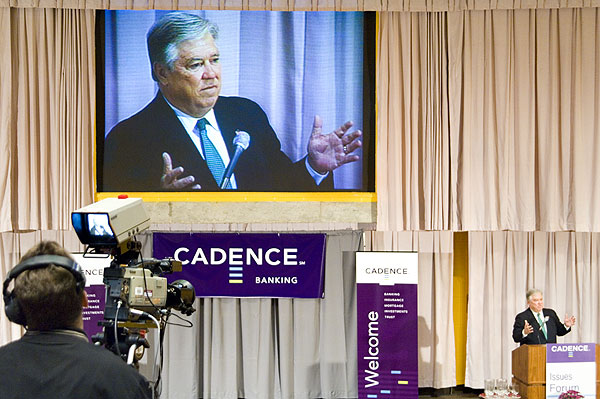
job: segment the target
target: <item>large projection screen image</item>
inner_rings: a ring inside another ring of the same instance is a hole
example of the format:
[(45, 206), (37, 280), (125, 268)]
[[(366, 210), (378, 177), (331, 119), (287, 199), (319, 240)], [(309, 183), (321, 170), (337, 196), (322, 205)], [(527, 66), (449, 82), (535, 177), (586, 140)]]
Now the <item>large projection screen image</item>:
[(98, 51), (97, 174), (97, 192), (221, 191), (226, 190), (259, 192), (374, 191), (374, 42), (374, 15), (360, 12), (193, 11), (177, 12), (158, 10), (120, 10), (103, 12), (98, 24)]

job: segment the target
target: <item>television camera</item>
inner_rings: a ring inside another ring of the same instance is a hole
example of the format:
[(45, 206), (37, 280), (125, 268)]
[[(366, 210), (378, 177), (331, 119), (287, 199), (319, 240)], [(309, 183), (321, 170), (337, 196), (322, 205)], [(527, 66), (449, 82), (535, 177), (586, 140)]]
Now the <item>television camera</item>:
[(149, 227), (150, 222), (140, 198), (129, 198), (120, 195), (119, 198), (108, 198), (74, 211), (71, 216), (73, 226), (81, 243), (85, 245), (84, 257), (110, 256), (112, 259), (109, 267), (105, 268), (103, 281), (106, 286), (106, 303), (102, 323), (103, 331), (93, 336), (92, 341), (98, 345), (103, 345), (134, 366), (143, 357), (144, 351), (149, 345), (145, 337), (148, 328), (156, 327), (160, 329), (161, 343), (167, 321), (173, 309), (189, 316), (194, 312), (195, 291), (193, 286), (185, 280), (177, 280), (169, 285), (164, 275), (183, 270), (181, 263), (171, 258), (163, 259), (142, 259), (141, 254), (142, 245), (134, 236)]

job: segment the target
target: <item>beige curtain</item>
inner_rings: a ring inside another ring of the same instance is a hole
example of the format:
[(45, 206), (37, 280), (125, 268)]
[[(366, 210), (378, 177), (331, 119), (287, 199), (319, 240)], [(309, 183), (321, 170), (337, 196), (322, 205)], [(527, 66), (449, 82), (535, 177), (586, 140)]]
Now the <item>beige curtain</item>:
[(14, 9), (0, 8), (1, 29), (4, 39), (0, 48), (0, 71), (2, 96), (0, 100), (0, 147), (4, 154), (0, 163), (0, 175), (4, 176), (0, 185), (0, 231), (43, 230), (70, 230), (70, 212), (85, 203), (91, 202), (93, 195), (93, 175), (95, 80), (94, 11), (44, 9)]
[(380, 50), (378, 84), (377, 188), (378, 200), (378, 228), (385, 230), (557, 230), (600, 231), (600, 213), (595, 205), (600, 199), (600, 164), (594, 161), (600, 156), (600, 21), (599, 8), (570, 8), (563, 9), (468, 11), (441, 13), (382, 13), (380, 20)]
[(558, 338), (558, 342), (600, 342), (599, 316), (600, 280), (600, 237), (599, 233), (549, 232), (469, 232), (469, 306), (468, 313), (466, 386), (483, 388), (484, 378), (511, 378), (511, 353), (518, 345), (512, 341), (512, 328), (516, 314), (526, 309), (525, 291), (534, 287), (543, 290), (545, 306), (554, 309), (562, 320), (566, 314), (577, 316), (577, 322), (569, 334)]
[(575, 8), (600, 6), (600, 0), (0, 0), (0, 7), (38, 7), (84, 9), (236, 9), (281, 10), (291, 11), (298, 10), (330, 11), (334, 10), (339, 11), (347, 10), (372, 11), (434, 12), (449, 11), (478, 10), (515, 9)]
[(419, 252), (418, 297), (419, 366), (419, 386), (440, 388), (445, 387), (451, 387), (456, 385), (456, 369), (453, 312), (453, 233), (448, 231), (440, 232), (388, 232), (379, 231), (366, 234), (365, 250), (382, 251), (415, 251)]
[(384, 13), (380, 15), (377, 96), (378, 109), (376, 158), (377, 224), (378, 230), (446, 230), (450, 228), (449, 211), (450, 207), (449, 130), (448, 116), (447, 13)]
[(600, 74), (600, 9), (587, 9), (484, 11), (448, 14), (449, 36), (450, 96), (453, 100), (450, 110), (451, 157), (453, 189), (452, 226), (459, 230), (487, 230), (600, 231), (600, 210), (595, 206), (600, 200), (600, 165), (596, 160), (600, 155)]
[[(93, 201), (93, 153), (95, 88), (94, 55), (94, 12), (50, 9), (18, 9), (0, 8), (0, 34), (5, 38), (0, 44), (0, 162), (0, 276), (3, 282), (5, 275), (17, 262), (21, 255), (40, 239), (54, 239), (73, 251), (80, 250), (81, 246), (71, 228), (69, 212)], [(0, 318), (0, 345), (19, 337), (22, 329), (8, 322), (1, 311)]]

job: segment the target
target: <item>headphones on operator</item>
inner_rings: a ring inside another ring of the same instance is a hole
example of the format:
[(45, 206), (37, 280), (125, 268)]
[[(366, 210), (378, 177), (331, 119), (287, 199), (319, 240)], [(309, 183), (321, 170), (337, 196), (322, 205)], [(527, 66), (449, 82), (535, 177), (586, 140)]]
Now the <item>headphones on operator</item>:
[(72, 273), (75, 278), (76, 284), (76, 290), (78, 294), (85, 288), (86, 278), (80, 265), (73, 260), (67, 257), (56, 255), (38, 255), (25, 260), (14, 267), (9, 273), (3, 284), (3, 295), (5, 306), (5, 311), (6, 315), (10, 321), (25, 326), (26, 324), (26, 318), (14, 294), (14, 288), (10, 292), (8, 289), (11, 281), (24, 271), (37, 269), (47, 267), (51, 264), (65, 269)]

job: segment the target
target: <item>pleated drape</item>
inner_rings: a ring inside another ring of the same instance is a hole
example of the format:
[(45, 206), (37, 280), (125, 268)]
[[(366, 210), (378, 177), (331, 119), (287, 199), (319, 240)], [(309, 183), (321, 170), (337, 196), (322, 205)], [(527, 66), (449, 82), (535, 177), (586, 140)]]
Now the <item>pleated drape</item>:
[(600, 194), (600, 165), (595, 161), (600, 155), (600, 18), (598, 8), (572, 9), (467, 11), (442, 13), (383, 13), (380, 19), (377, 162), (378, 230), (441, 230), (600, 231), (600, 214), (596, 205)]
[(376, 179), (377, 199), (377, 230), (449, 230), (450, 226), (450, 137), (448, 117), (447, 13), (385, 13), (380, 15), (377, 102), (378, 106), (377, 127)]
[(93, 200), (93, 171), (95, 96), (94, 11), (46, 9), (16, 9), (0, 8), (1, 28), (6, 39), (0, 47), (0, 74), (1, 78), (0, 121), (2, 128), (0, 147), (4, 155), (0, 159), (0, 173), (3, 177), (0, 184), (0, 231), (45, 230), (70, 230), (70, 212)]
[(598, 116), (600, 109), (600, 25), (598, 9), (562, 9), (558, 10), (523, 10), (449, 13), (449, 28), (456, 33), (449, 35), (450, 73), (450, 96), (455, 104), (450, 113), (452, 188), (452, 225), (454, 230), (485, 230), (600, 231), (600, 215), (598, 211), (600, 167), (595, 160), (600, 154), (600, 126)]
[[(72, 251), (81, 250), (81, 245), (72, 230), (70, 220), (71, 211), (91, 202), (93, 197), (93, 145), (95, 92), (94, 17), (94, 11), (46, 9), (20, 9), (0, 8), (0, 33), (5, 38), (0, 45), (0, 231), (1, 238), (0, 265), (2, 279), (17, 262), (21, 255), (41, 239), (54, 239)], [(21, 336), (21, 328), (9, 323), (3, 312), (0, 316), (0, 342), (5, 343)]]
[(297, 10), (328, 11), (389, 11), (412, 12), (437, 12), (475, 10), (569, 8), (596, 7), (600, 6), (600, 0), (0, 0), (0, 7), (38, 7), (84, 9), (177, 9), (181, 10), (196, 9), (249, 9), (291, 11)]

